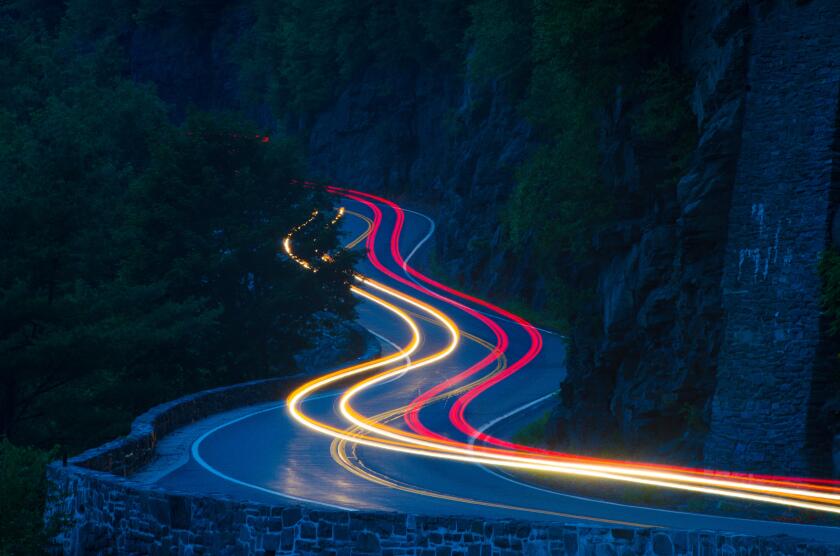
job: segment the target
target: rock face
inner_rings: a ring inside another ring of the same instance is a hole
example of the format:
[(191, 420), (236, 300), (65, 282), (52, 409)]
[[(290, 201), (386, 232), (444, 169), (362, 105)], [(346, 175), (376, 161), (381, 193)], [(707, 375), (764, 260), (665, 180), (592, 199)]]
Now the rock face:
[[(568, 377), (563, 386), (563, 404), (559, 411), (558, 439), (578, 449), (590, 452), (642, 454), (647, 457), (682, 455), (688, 461), (701, 459), (709, 402), (714, 386), (723, 325), (720, 286), (728, 227), (728, 214), (743, 121), (743, 94), (746, 86), (747, 8), (743, 3), (696, 1), (685, 10), (684, 56), (696, 82), (691, 104), (697, 119), (700, 137), (690, 167), (675, 189), (655, 192), (635, 219), (618, 222), (598, 238), (597, 293), (594, 309), (599, 315), (600, 327), (577, 328), (573, 333)], [(605, 167), (606, 180), (628, 197), (638, 186), (637, 164), (621, 161)], [(635, 159), (630, 143), (621, 132), (623, 113), (616, 109), (602, 139), (602, 152), (624, 152), (623, 158)]]
[[(817, 262), (829, 243), (829, 224), (836, 200), (832, 199), (832, 165), (836, 155), (840, 36), (840, 5), (832, 1), (790, 2), (703, 1), (687, 7), (684, 54), (696, 79), (692, 103), (701, 134), (692, 165), (672, 197), (660, 196), (639, 221), (619, 223), (603, 243), (598, 274), (598, 303), (602, 329), (576, 331), (561, 416), (560, 437), (575, 446), (593, 452), (606, 446), (626, 453), (636, 450), (648, 457), (682, 454), (684, 461), (733, 470), (807, 474), (830, 472), (831, 435), (818, 417), (827, 392), (833, 392), (821, 330)], [(625, 171), (612, 180), (630, 189), (636, 173)]]
[(450, 274), (459, 278), (486, 291), (500, 290), (528, 296), (531, 283), (529, 276), (507, 270), (504, 263), (513, 255), (503, 248), (499, 226), (500, 211), (512, 188), (514, 170), (529, 148), (530, 128), (516, 113), (503, 92), (493, 87), (476, 88), (455, 77), (453, 71), (444, 67), (429, 68), (404, 67), (387, 70), (370, 70), (348, 85), (333, 104), (316, 116), (309, 138), (309, 163), (311, 176), (327, 178), (341, 184), (373, 191), (387, 190), (392, 194), (410, 191), (412, 201), (426, 204), (437, 224), (436, 241), (438, 260)]
[[(800, 473), (827, 472), (831, 469), (831, 434), (818, 417), (824, 394), (839, 387), (819, 361), (826, 361), (816, 265), (820, 252), (830, 244), (830, 222), (835, 213), (838, 134), (840, 3), (833, 0), (694, 0), (685, 4), (682, 55), (694, 80), (691, 103), (700, 136), (690, 166), (675, 188), (653, 191), (644, 184), (641, 157), (634, 151), (628, 107), (620, 100), (603, 112), (600, 128), (603, 182), (633, 210), (594, 238), (595, 256), (580, 272), (579, 280), (595, 287), (589, 318), (572, 330), (563, 402), (557, 411), (557, 439), (576, 451), (643, 455), (731, 469)], [(302, 137), (308, 144), (309, 177), (397, 196), (405, 192), (437, 220), (436, 262), (445, 273), (479, 292), (516, 296), (539, 306), (543, 290), (528, 253), (506, 249), (499, 222), (514, 184), (514, 170), (534, 145), (531, 131), (500, 88), (467, 84), (451, 67), (408, 66), (369, 69), (351, 80), (330, 104), (303, 126)], [(193, 38), (185, 30), (138, 31), (131, 42), (133, 76), (156, 82), (164, 97), (183, 110), (190, 101), (206, 108), (242, 108), (271, 124), (261, 107), (241, 106), (234, 73), (226, 53), (248, 22), (247, 12), (235, 7), (216, 32)]]
[(722, 285), (725, 329), (705, 455), (707, 463), (745, 470), (797, 473), (826, 472), (830, 469), (830, 445), (828, 432), (813, 421), (828, 392), (828, 359), (820, 351), (820, 281), (816, 267), (822, 251), (828, 247), (832, 198), (832, 173), (838, 130), (838, 102), (840, 98), (840, 3), (816, 1), (799, 6), (788, 2), (752, 17), (750, 57), (741, 150), (729, 218), (729, 232)]
[(180, 119), (184, 117), (188, 108), (193, 105), (204, 109), (241, 109), (237, 79), (238, 69), (232, 60), (231, 54), (242, 32), (249, 24), (248, 10), (234, 5), (222, 15), (218, 7), (209, 9), (202, 16), (217, 22), (217, 27), (197, 24), (192, 28), (185, 28), (173, 19), (160, 21), (153, 25), (140, 25), (134, 28), (126, 40), (132, 78), (138, 81), (154, 83), (160, 97), (174, 107), (174, 117)]

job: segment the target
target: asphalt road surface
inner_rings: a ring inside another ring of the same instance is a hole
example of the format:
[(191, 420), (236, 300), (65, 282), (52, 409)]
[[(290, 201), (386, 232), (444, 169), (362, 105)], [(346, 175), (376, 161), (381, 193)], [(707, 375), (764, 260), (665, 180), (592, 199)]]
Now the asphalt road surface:
[[(840, 527), (774, 522), (695, 514), (619, 504), (563, 493), (563, 481), (574, 482), (575, 476), (552, 482), (553, 487), (538, 486), (522, 473), (515, 475), (491, 466), (393, 451), (367, 445), (359, 445), (310, 430), (291, 418), (284, 401), (236, 411), (187, 428), (172, 449), (177, 457), (142, 474), (143, 479), (165, 487), (277, 503), (298, 501), (335, 508), (394, 511), (424, 514), (461, 515), (550, 521), (721, 530), (750, 534), (780, 534), (840, 542)], [(457, 348), (447, 357), (431, 365), (408, 371), (361, 392), (352, 400), (355, 411), (370, 417), (411, 404), (419, 395), (487, 358), (499, 338), (478, 317), (393, 277), (414, 281), (393, 254), (395, 248), (422, 270), (422, 256), (433, 240), (433, 223), (422, 214), (408, 211), (396, 246), (390, 241), (398, 217), (392, 207), (377, 201), (341, 200), (347, 211), (340, 225), (348, 242), (369, 232), (375, 205), (382, 212), (369, 244), (380, 266), (375, 266), (368, 257), (356, 267), (359, 273), (424, 302), (449, 316), (457, 325), (462, 335)], [(497, 437), (508, 440), (516, 430), (538, 417), (553, 404), (564, 372), (564, 339), (553, 332), (539, 331), (542, 347), (530, 362), (472, 399), (463, 412), (464, 421)], [(465, 389), (449, 394), (468, 383), (475, 384), (504, 372), (533, 349), (534, 336), (522, 325), (497, 315), (490, 317), (507, 335), (505, 353), (421, 408), (416, 417), (423, 427), (449, 439), (468, 443), (476, 440), (453, 423), (451, 409)], [(381, 339), (384, 355), (410, 343), (413, 334), (396, 315), (365, 299), (359, 305), (359, 323)], [(340, 381), (305, 399), (300, 407), (309, 417), (343, 430), (350, 428), (339, 409), (339, 397), (349, 384)], [(443, 350), (451, 339), (446, 328), (415, 308), (407, 307), (423, 337), (412, 359)], [(402, 431), (412, 432), (401, 412), (383, 416), (388, 425)], [(458, 300), (486, 317), (492, 313), (485, 306)], [(366, 249), (364, 240), (354, 248)]]

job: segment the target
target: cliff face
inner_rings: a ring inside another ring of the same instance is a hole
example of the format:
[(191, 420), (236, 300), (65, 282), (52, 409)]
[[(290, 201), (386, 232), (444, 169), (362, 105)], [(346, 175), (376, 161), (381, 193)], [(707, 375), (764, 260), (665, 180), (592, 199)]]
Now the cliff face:
[(765, 13), (755, 9), (750, 18), (749, 90), (745, 98), (745, 117), (731, 206), (722, 286), (725, 327), (705, 455), (706, 462), (751, 471), (765, 470), (796, 473), (827, 472), (830, 460), (827, 424), (819, 422), (820, 409), (838, 382), (830, 376), (829, 357), (821, 351), (820, 290), (817, 262), (829, 243), (830, 216), (833, 210), (832, 176), (837, 134), (837, 112), (840, 88), (840, 3), (815, 1), (802, 6), (783, 3)]
[[(631, 110), (618, 88), (614, 105), (604, 108), (600, 121), (601, 175), (608, 188), (633, 207), (594, 238), (594, 258), (576, 272), (578, 281), (596, 285), (588, 319), (571, 332), (567, 379), (563, 385), (555, 440), (573, 449), (594, 453), (632, 453), (732, 469), (804, 473), (827, 471), (831, 461), (829, 431), (818, 410), (826, 394), (839, 386), (828, 366), (819, 303), (818, 257), (830, 242), (829, 228), (836, 206), (831, 167), (837, 164), (840, 4), (831, 0), (695, 0), (684, 7), (682, 54), (694, 82), (691, 104), (700, 133), (689, 167), (674, 189), (645, 185), (645, 158), (634, 150)], [(311, 177), (394, 195), (405, 194), (434, 216), (438, 225), (436, 259), (443, 270), (476, 291), (519, 297), (539, 306), (544, 292), (529, 253), (505, 248), (500, 215), (514, 185), (514, 171), (534, 146), (533, 134), (501, 88), (468, 84), (451, 67), (406, 66), (368, 69), (349, 81), (330, 104), (301, 126)], [(246, 9), (234, 8), (215, 32), (192, 38), (182, 30), (134, 33), (131, 46), (134, 77), (156, 82), (164, 97), (183, 111), (189, 101), (206, 108), (241, 108), (276, 126), (261, 108), (242, 104), (229, 52), (249, 20)]]
[[(616, 222), (595, 238), (596, 311), (601, 326), (574, 329), (556, 440), (588, 452), (632, 452), (733, 469), (804, 473), (828, 471), (830, 435), (818, 416), (830, 376), (822, 362), (817, 260), (828, 241), (832, 153), (836, 124), (838, 70), (832, 58), (840, 51), (837, 4), (829, 1), (757, 3), (724, 0), (696, 2), (685, 9), (683, 54), (695, 81), (692, 105), (700, 137), (689, 170), (673, 190), (648, 192), (632, 218)], [(444, 72), (405, 68), (391, 72), (370, 72), (346, 88), (335, 104), (318, 116), (309, 139), (312, 172), (369, 189), (404, 191), (435, 205), (441, 234), (438, 257), (451, 272), (487, 291), (512, 293), (539, 302), (540, 286), (529, 267), (527, 254), (505, 252), (498, 227), (499, 211), (512, 186), (511, 169), (527, 154), (529, 131), (498, 90), (476, 91)], [(633, 149), (626, 108), (620, 100), (603, 114), (601, 136), (604, 182), (629, 198), (639, 198), (640, 161)], [(505, 271), (514, 259), (518, 273)]]
[[(685, 56), (696, 78), (692, 105), (701, 134), (691, 167), (672, 196), (659, 196), (640, 221), (620, 223), (615, 232), (621, 239), (601, 250), (598, 290), (603, 326), (598, 332), (577, 331), (560, 418), (560, 439), (592, 451), (608, 446), (652, 456), (681, 454), (686, 461), (727, 469), (801, 474), (830, 472), (830, 426), (820, 414), (828, 393), (838, 388), (824, 346), (817, 267), (821, 252), (829, 246), (829, 220), (834, 211), (832, 166), (836, 151), (840, 37), (840, 6), (835, 2), (725, 2), (697, 2), (686, 11)], [(631, 183), (635, 173), (623, 173), (617, 181)]]
[(183, 20), (169, 17), (144, 25), (136, 25), (124, 39), (129, 61), (129, 70), (133, 79), (154, 84), (160, 97), (172, 105), (175, 119), (182, 119), (191, 106), (206, 110), (240, 110), (255, 112), (242, 104), (237, 76), (238, 68), (234, 60), (234, 53), (237, 43), (245, 29), (252, 24), (252, 18), (247, 9), (241, 6), (234, 6), (221, 13), (216, 10), (205, 17), (212, 18), (214, 24), (185, 27)]
[[(739, 2), (696, 2), (685, 11), (684, 57), (696, 81), (691, 103), (699, 129), (699, 140), (688, 170), (675, 189), (652, 193), (637, 219), (618, 223), (598, 237), (597, 303), (593, 309), (600, 314), (600, 328), (574, 331), (568, 377), (563, 386), (563, 404), (559, 411), (559, 440), (587, 451), (643, 454), (647, 457), (680, 455), (688, 461), (701, 459), (711, 395), (714, 389), (723, 325), (723, 311), (720, 284), (729, 225), (728, 217), (744, 117), (744, 93), (746, 88), (747, 6)], [(617, 183), (627, 194), (637, 187), (637, 172), (624, 169), (637, 167), (630, 142), (621, 134), (623, 113), (617, 107), (602, 138), (602, 152), (621, 152), (623, 159), (604, 166), (608, 183)]]
[(407, 193), (413, 202), (423, 203), (438, 225), (436, 239), (437, 259), (446, 272), (485, 292), (500, 291), (530, 298), (533, 279), (526, 272), (505, 266), (513, 255), (504, 248), (499, 223), (500, 213), (513, 185), (513, 172), (529, 148), (530, 128), (516, 113), (502, 92), (492, 87), (474, 88), (443, 67), (431, 68), (403, 67), (368, 71), (344, 89), (334, 104), (316, 116), (310, 132), (308, 157), (311, 174), (371, 191), (387, 190), (392, 194)]

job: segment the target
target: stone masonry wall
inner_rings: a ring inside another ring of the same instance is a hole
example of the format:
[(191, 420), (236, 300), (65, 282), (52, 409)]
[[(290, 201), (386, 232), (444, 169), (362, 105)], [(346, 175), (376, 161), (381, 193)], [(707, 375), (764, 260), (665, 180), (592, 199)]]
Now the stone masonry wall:
[(455, 517), (427, 517), (393, 513), (325, 511), (297, 506), (260, 504), (223, 498), (198, 496), (141, 487), (121, 478), (78, 468), (53, 466), (49, 473), (55, 485), (67, 494), (62, 505), (75, 519), (74, 527), (63, 539), (63, 554), (235, 555), (320, 554), (344, 555), (361, 554), (444, 556), (500, 556), (517, 554), (579, 556), (763, 556), (840, 556), (840, 545), (809, 544), (783, 537), (758, 538), (707, 531), (681, 531), (601, 527)]
[[(157, 407), (137, 419), (129, 436), (84, 453), (63, 465), (60, 461), (49, 465), (47, 473), (55, 496), (50, 498), (48, 513), (61, 512), (72, 524), (56, 539), (55, 553), (71, 555), (104, 554), (194, 555), (359, 554), (417, 554), (425, 556), (497, 556), (519, 554), (579, 556), (734, 556), (789, 555), (840, 556), (840, 545), (810, 544), (784, 537), (762, 538), (710, 532), (552, 524), (446, 516), (428, 517), (394, 513), (327, 511), (285, 504), (270, 505), (223, 497), (173, 491), (137, 483), (124, 475), (152, 460), (157, 439), (180, 426), (238, 405), (276, 398), (290, 386), (292, 378), (258, 381), (197, 393)], [(369, 345), (363, 358), (369, 358), (377, 347)]]
[(840, 79), (840, 3), (832, 0), (750, 3), (753, 21), (741, 149), (729, 216), (729, 235), (722, 282), (725, 329), (711, 417), (711, 429), (704, 451), (707, 464), (718, 468), (799, 474), (829, 472), (831, 443), (827, 432), (815, 426), (815, 414), (825, 395), (819, 363), (820, 340), (820, 283), (816, 265), (829, 240), (831, 173)]
[(156, 406), (136, 419), (132, 424), (132, 429), (129, 435), (90, 450), (70, 460), (75, 465), (93, 470), (126, 476), (143, 467), (153, 460), (158, 439), (179, 428), (213, 414), (248, 405), (279, 399), (290, 381), (289, 377), (259, 380), (227, 387), (222, 387), (193, 394)]

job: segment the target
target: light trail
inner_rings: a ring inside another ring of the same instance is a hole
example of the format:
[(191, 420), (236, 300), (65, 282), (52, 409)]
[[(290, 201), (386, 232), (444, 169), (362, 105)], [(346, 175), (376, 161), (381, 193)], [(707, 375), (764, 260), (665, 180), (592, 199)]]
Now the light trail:
[(344, 249), (348, 250), (353, 248), (367, 237), (371, 232), (373, 225), (373, 221), (369, 218), (357, 212), (348, 210), (345, 212), (354, 216), (361, 219), (366, 223), (367, 227), (365, 231), (350, 242), (345, 245)]
[[(406, 423), (416, 432), (424, 436), (445, 440), (443, 436), (432, 431), (423, 425), (419, 418), (419, 412), (429, 399), (442, 392), (465, 380), (490, 364), (498, 354), (506, 350), (509, 342), (508, 337), (501, 327), (484, 315), (465, 305), (430, 290), (422, 288), (425, 293), (454, 306), (466, 312), (488, 326), (495, 336), (496, 346), (494, 351), (490, 353), (483, 359), (467, 369), (434, 387), (415, 399), (405, 416)], [(363, 197), (368, 195), (360, 192), (353, 192), (363, 196), (345, 194), (346, 197), (356, 200), (368, 206), (374, 214), (373, 229), (368, 238), (368, 255), (371, 262), (376, 268), (391, 278), (411, 287), (417, 289), (413, 283), (387, 269), (379, 260), (375, 253), (375, 237), (382, 219), (382, 213), (376, 205)], [(408, 265), (402, 258), (399, 252), (399, 239), (403, 221), (399, 218), (391, 238), (391, 252), (397, 262), (405, 269)], [(521, 362), (517, 362), (515, 366), (521, 366), (531, 359)], [(463, 430), (463, 425), (456, 424), (456, 427)], [(536, 348), (535, 355), (540, 349)], [(340, 191), (335, 187), (335, 192)]]
[[(371, 236), (375, 236), (382, 217), (381, 212), (372, 200), (383, 203), (393, 209), (397, 218), (390, 240), (391, 256), (405, 271), (431, 285), (453, 294), (481, 305), (502, 315), (502, 319), (515, 322), (529, 333), (531, 347), (524, 357), (510, 366), (503, 376), (499, 376), (468, 393), (450, 409), (450, 419), (457, 428), (472, 438), (515, 450), (585, 462), (615, 464), (706, 476), (715, 476), (765, 484), (798, 487), (806, 483), (810, 489), (832, 492), (840, 492), (835, 486), (840, 482), (832, 480), (746, 474), (645, 463), (621, 461), (575, 455), (536, 448), (501, 440), (479, 431), (465, 421), (464, 412), (468, 404), (480, 394), (520, 369), (536, 355), (540, 348), (542, 340), (535, 328), (523, 319), (488, 302), (450, 288), (423, 275), (412, 268), (403, 260), (399, 250), (399, 241), (404, 219), (403, 210), (391, 201), (368, 193), (329, 186), (328, 191), (359, 201), (369, 207), (374, 213), (374, 229)], [(368, 245), (371, 252), (371, 260), (377, 268), (393, 278), (415, 289), (431, 295), (471, 314), (489, 326), (493, 331), (500, 345), (505, 345), (506, 336), (495, 324), (462, 304), (395, 275), (381, 264), (373, 251), (373, 237), (369, 237)], [(412, 429), (426, 436), (443, 437), (428, 430), (420, 424), (417, 414), (424, 404), (427, 393), (419, 397), (410, 412), (406, 414), (406, 421)], [(434, 387), (430, 392), (434, 393), (455, 384), (476, 370), (472, 368)]]
[[(330, 448), (331, 456), (336, 463), (355, 475), (375, 484), (398, 490), (428, 497), (469, 504), (518, 511), (534, 512), (557, 517), (588, 520), (616, 525), (651, 528), (655, 525), (606, 519), (589, 516), (559, 512), (491, 502), (488, 501), (449, 495), (416, 487), (374, 471), (365, 466), (356, 453), (357, 444), (333, 438)], [(386, 423), (400, 418), (409, 406), (405, 405), (379, 414), (370, 419), (376, 422)], [(440, 394), (429, 401), (434, 402), (450, 398), (477, 385), (487, 378), (482, 378), (451, 391)], [(464, 337), (490, 350), (495, 346), (471, 334), (461, 332)], [(499, 359), (496, 368), (490, 376), (506, 368), (503, 354)], [(413, 318), (425, 320), (435, 324), (432, 320), (417, 314), (411, 314)], [(352, 434), (360, 432), (361, 429), (355, 428), (346, 431)], [(349, 456), (346, 451), (349, 443), (353, 454)]]
[[(840, 500), (840, 496), (787, 488), (754, 485), (648, 470), (629, 469), (622, 467), (564, 462), (553, 459), (546, 459), (476, 448), (485, 459), (485, 463), (498, 464), (503, 461), (512, 468), (520, 464), (530, 466), (536, 464), (538, 469), (636, 482), (703, 493), (745, 498), (834, 512), (840, 514), (840, 508), (832, 508), (794, 502), (789, 499), (781, 500), (767, 496), (736, 494), (721, 488), (726, 488), (792, 497), (801, 500), (830, 502)], [(348, 388), (339, 400), (339, 410), (346, 419), (358, 427), (397, 441), (471, 457), (475, 452), (463, 443), (431, 441), (389, 427), (379, 426), (354, 411), (351, 406), (351, 399), (366, 389), (392, 378), (405, 369), (399, 368), (382, 372), (361, 381)], [(434, 315), (449, 331), (451, 338), (449, 345), (444, 350), (405, 366), (413, 370), (444, 358), (456, 348), (459, 336), (457, 326), (445, 315), (426, 304), (373, 281), (366, 281), (375, 288)], [(695, 487), (683, 483), (703, 486)]]
[[(840, 496), (811, 490), (776, 487), (742, 481), (723, 480), (617, 464), (607, 465), (564, 461), (560, 458), (544, 459), (528, 453), (471, 446), (452, 441), (429, 440), (425, 437), (386, 427), (365, 418), (352, 410), (350, 399), (365, 389), (401, 374), (439, 361), (452, 352), (458, 345), (459, 333), (457, 326), (444, 314), (425, 303), (379, 283), (356, 275), (358, 279), (368, 286), (431, 315), (442, 323), (450, 334), (450, 341), (446, 348), (416, 361), (377, 374), (351, 386), (341, 397), (339, 405), (341, 414), (357, 427), (386, 438), (380, 438), (348, 433), (310, 418), (300, 410), (300, 404), (307, 396), (332, 383), (377, 368), (384, 367), (401, 358), (401, 353), (409, 353), (419, 345), (420, 330), (406, 312), (381, 298), (356, 286), (351, 287), (353, 292), (398, 315), (412, 331), (412, 343), (396, 354), (334, 372), (306, 383), (290, 395), (287, 406), (292, 417), (306, 427), (339, 439), (388, 450), (430, 457), (505, 467), (600, 478), (797, 507), (840, 514), (840, 508), (828, 504), (837, 504)], [(375, 234), (370, 234), (367, 239), (370, 246)]]
[[(814, 496), (808, 492), (692, 477), (688, 477), (654, 471), (642, 472), (636, 469), (568, 463), (478, 448), (474, 452), (461, 443), (424, 440), (374, 423), (351, 410), (349, 400), (359, 392), (410, 368), (417, 368), (441, 359), (443, 354), (451, 353), (457, 343), (457, 327), (448, 323), (445, 316), (437, 315), (449, 330), (452, 338), (446, 349), (410, 364), (378, 374), (350, 387), (340, 398), (340, 411), (345, 418), (358, 427), (385, 437), (381, 439), (346, 432), (306, 416), (299, 407), (305, 397), (338, 380), (364, 372), (366, 365), (350, 367), (344, 375), (341, 370), (310, 381), (289, 396), (287, 407), (293, 418), (309, 428), (334, 437), (382, 449), (430, 457), (520, 469), (549, 472), (606, 479), (777, 504), (840, 514), (840, 508), (814, 503), (806, 500), (826, 502), (838, 498), (825, 495)], [(419, 336), (419, 331), (408, 315), (397, 307), (356, 287), (355, 292), (397, 314), (412, 327), (412, 333)], [(376, 288), (424, 310), (428, 309), (424, 304), (377, 283)], [(777, 496), (739, 492), (743, 490), (772, 493)], [(382, 367), (374, 362), (367, 367)], [(786, 495), (800, 500), (780, 497)], [(726, 491), (723, 487), (735, 489)]]
[(356, 454), (356, 443), (350, 444), (353, 451), (352, 457), (347, 455), (346, 450), (347, 441), (342, 440), (338, 441), (334, 440), (330, 448), (333, 459), (341, 466), (355, 475), (366, 480), (392, 489), (428, 497), (468, 504), (517, 511), (536, 513), (563, 518), (580, 519), (613, 525), (647, 528), (658, 528), (654, 525), (579, 515), (534, 508), (498, 503), (446, 494), (419, 488), (383, 475), (367, 468)]

